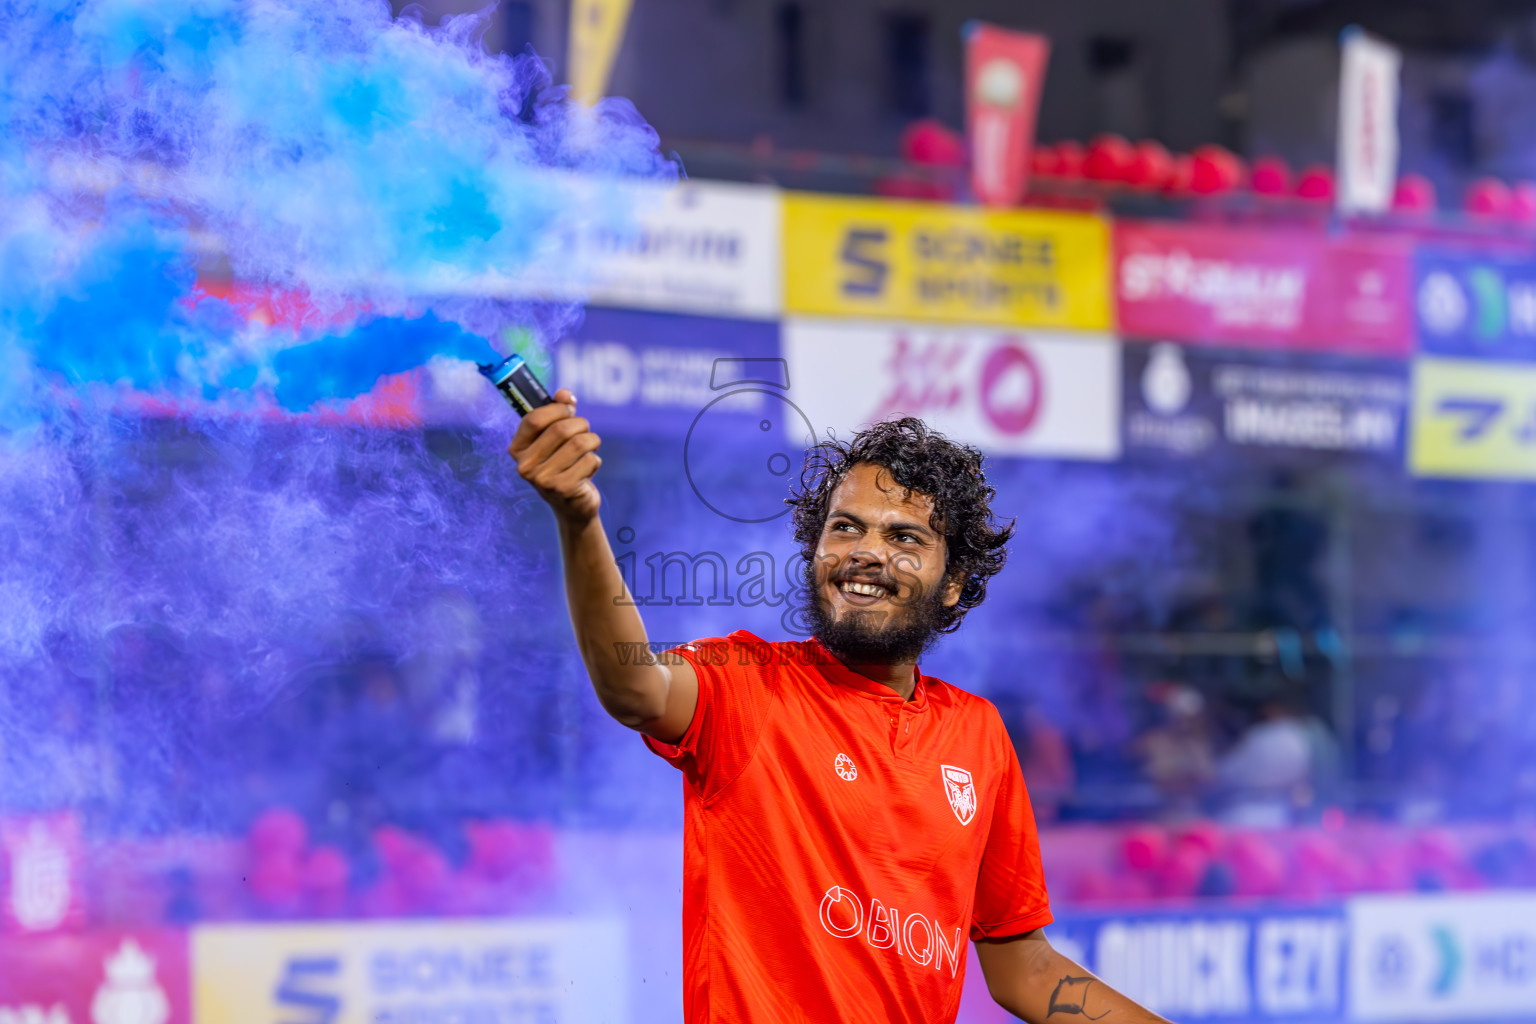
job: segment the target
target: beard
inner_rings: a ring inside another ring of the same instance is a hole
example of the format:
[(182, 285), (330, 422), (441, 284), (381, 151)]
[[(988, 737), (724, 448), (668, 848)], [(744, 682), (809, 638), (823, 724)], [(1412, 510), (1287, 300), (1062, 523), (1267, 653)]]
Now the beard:
[(848, 610), (839, 618), (834, 617), (821, 587), (816, 587), (807, 597), (803, 612), (812, 627), (812, 635), (843, 662), (850, 664), (895, 664), (913, 662), (937, 643), (948, 620), (949, 609), (942, 603), (943, 590), (936, 587), (931, 594), (918, 596), (895, 612)]

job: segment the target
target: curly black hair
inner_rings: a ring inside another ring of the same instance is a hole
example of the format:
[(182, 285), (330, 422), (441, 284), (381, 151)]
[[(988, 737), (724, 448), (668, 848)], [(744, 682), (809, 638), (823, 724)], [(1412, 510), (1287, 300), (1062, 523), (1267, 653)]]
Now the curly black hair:
[(815, 551), (824, 528), (831, 496), (855, 465), (871, 464), (884, 468), (909, 497), (913, 492), (931, 497), (934, 507), (929, 526), (944, 536), (947, 550), (945, 581), (962, 580), (960, 599), (948, 612), (940, 632), (955, 631), (966, 613), (984, 600), (988, 581), (1006, 564), (1006, 545), (1016, 531), (1014, 522), (998, 523), (990, 507), (996, 490), (988, 485), (982, 469), (983, 455), (978, 449), (951, 441), (916, 418), (909, 417), (877, 423), (844, 442), (832, 438), (808, 448), (799, 486), (785, 502), (791, 507), (794, 535), (804, 560), (803, 579), (808, 587), (815, 588)]

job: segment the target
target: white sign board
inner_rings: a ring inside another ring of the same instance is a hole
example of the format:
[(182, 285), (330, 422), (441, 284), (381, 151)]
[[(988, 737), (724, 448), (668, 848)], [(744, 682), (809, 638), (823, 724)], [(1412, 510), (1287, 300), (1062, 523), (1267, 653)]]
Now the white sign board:
[(1343, 36), (1338, 145), (1338, 206), (1343, 212), (1381, 212), (1390, 208), (1394, 195), (1399, 157), (1398, 103), (1401, 54), (1395, 48), (1356, 29), (1348, 29)]
[(902, 416), (916, 416), (955, 440), (973, 444), (992, 454), (1110, 460), (1120, 455), (1120, 344), (1107, 334), (948, 328), (904, 324), (790, 319), (783, 328), (783, 347), (790, 369), (794, 399), (819, 434), (832, 427), (841, 437), (872, 423)]
[(581, 259), (590, 268), (585, 299), (599, 305), (764, 319), (777, 317), (782, 307), (779, 192), (771, 188), (744, 184), (688, 182), (669, 188), (631, 186), (635, 196), (635, 222), (624, 228), (592, 227), (582, 241)]
[(1371, 1021), (1425, 1021), (1526, 1018), (1536, 1017), (1536, 892), (1487, 892), (1472, 894), (1407, 895), (1352, 897), (1347, 906), (1350, 934), (1349, 965), (1349, 999), (1352, 1019)]

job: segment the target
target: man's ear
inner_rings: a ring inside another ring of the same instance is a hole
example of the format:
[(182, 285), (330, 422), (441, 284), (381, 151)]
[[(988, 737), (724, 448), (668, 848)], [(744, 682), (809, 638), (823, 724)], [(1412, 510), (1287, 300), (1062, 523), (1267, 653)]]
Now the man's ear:
[(946, 607), (952, 608), (959, 602), (964, 583), (963, 578), (955, 577), (946, 582), (942, 604)]

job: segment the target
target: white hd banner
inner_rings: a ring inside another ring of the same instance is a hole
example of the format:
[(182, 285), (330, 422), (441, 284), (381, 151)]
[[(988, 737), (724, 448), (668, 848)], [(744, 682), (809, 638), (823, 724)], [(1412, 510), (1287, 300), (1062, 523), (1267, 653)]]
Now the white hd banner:
[(1536, 1016), (1536, 891), (1353, 897), (1348, 901), (1350, 1018), (1366, 1021), (1425, 1021), (1529, 1019)]

